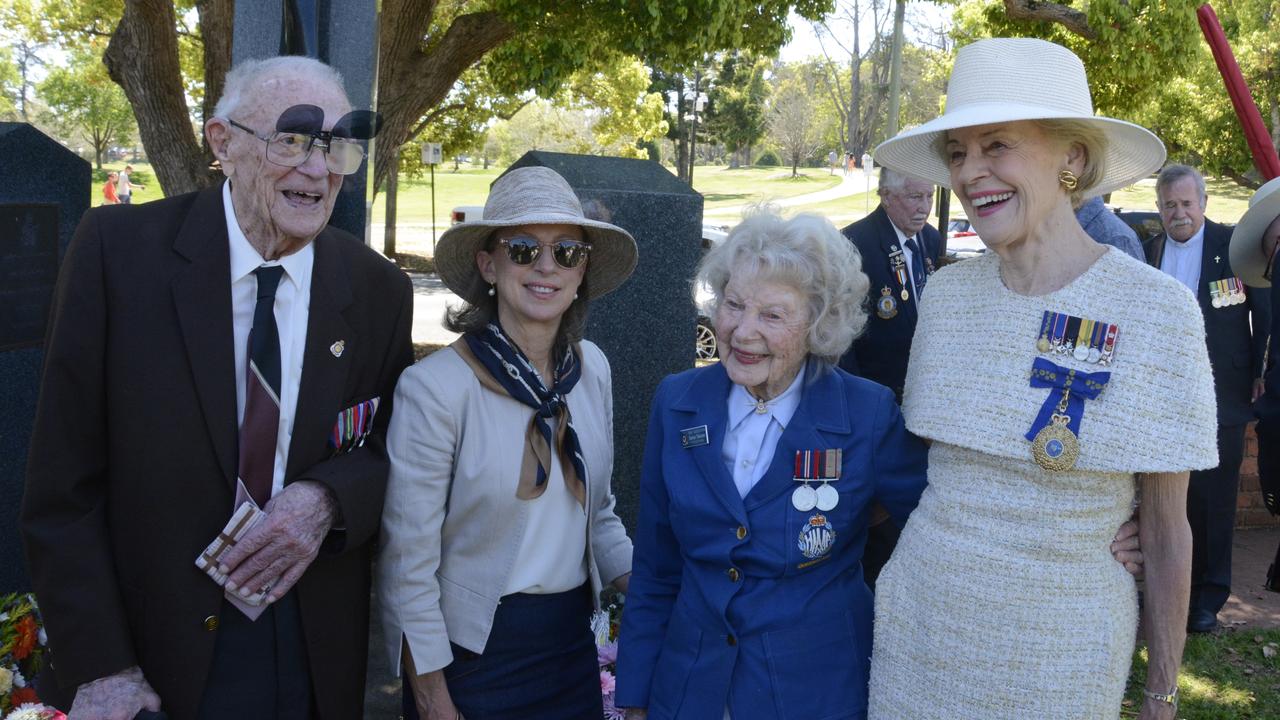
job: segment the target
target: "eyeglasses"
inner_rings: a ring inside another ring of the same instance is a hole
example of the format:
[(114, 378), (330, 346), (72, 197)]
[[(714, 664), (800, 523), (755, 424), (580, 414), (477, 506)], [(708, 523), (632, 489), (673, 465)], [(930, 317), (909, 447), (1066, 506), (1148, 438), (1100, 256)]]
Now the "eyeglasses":
[(1262, 276), (1265, 281), (1270, 282), (1272, 281), (1273, 272), (1276, 264), (1277, 258), (1280, 254), (1280, 241), (1272, 250), (1270, 254), (1270, 258), (1263, 272)]
[(366, 156), (364, 148), (355, 141), (331, 136), (332, 132), (320, 132), (306, 133), (277, 131), (265, 136), (250, 128), (233, 120), (227, 119), (231, 126), (249, 133), (266, 143), (266, 158), (272, 163), (286, 167), (299, 167), (308, 160), (313, 149), (318, 145), (325, 153), (326, 166), (329, 171), (336, 174), (349, 175), (357, 171)]
[(590, 244), (581, 241), (565, 239), (546, 246), (540, 243), (533, 237), (526, 235), (518, 235), (513, 237), (500, 239), (498, 243), (505, 248), (508, 257), (515, 265), (526, 266), (534, 264), (541, 254), (543, 247), (550, 247), (556, 264), (565, 269), (572, 269), (584, 264), (591, 248)]

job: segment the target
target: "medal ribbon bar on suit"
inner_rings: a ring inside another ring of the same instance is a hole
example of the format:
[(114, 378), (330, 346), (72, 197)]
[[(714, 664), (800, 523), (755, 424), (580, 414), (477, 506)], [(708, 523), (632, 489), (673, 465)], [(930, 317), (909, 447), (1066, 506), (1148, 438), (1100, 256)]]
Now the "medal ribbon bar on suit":
[(1036, 341), (1037, 351), (1043, 354), (1069, 355), (1082, 362), (1107, 365), (1113, 357), (1118, 329), (1115, 325), (1092, 319), (1070, 316), (1069, 314), (1046, 310), (1043, 314), (1039, 334)]

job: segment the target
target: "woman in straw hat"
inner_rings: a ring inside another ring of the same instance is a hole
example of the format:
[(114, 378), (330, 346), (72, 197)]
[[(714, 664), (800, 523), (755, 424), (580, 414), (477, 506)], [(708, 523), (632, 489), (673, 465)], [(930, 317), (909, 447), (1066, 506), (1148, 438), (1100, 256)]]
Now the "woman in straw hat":
[(900, 525), (914, 506), (925, 483), (925, 447), (906, 431), (891, 390), (833, 367), (867, 321), (863, 300), (869, 287), (856, 249), (826, 218), (803, 214), (787, 220), (765, 210), (751, 215), (705, 256), (698, 275), (715, 295), (714, 324), (722, 362), (665, 378), (654, 396), (643, 464), (635, 568), (621, 626), (616, 704), (632, 708), (627, 716), (666, 720), (682, 719), (788, 720), (865, 717), (872, 602), (860, 565), (872, 505), (880, 501)]
[(1215, 404), (1201, 316), (1194, 298), (1177, 281), (1089, 238), (1072, 214), (1072, 198), (1106, 193), (1152, 173), (1165, 158), (1161, 141), (1139, 126), (1094, 115), (1083, 64), (1065, 47), (1033, 39), (990, 39), (960, 48), (951, 75), (944, 115), (877, 147), (877, 162), (953, 189), (990, 253), (937, 272), (922, 305), (905, 388), (903, 411), (908, 429), (929, 441), (929, 484), (878, 584), (869, 713), (872, 718), (1116, 718), (1120, 711), (1138, 619), (1136, 583), (1108, 554), (1107, 546), (1141, 494), (1141, 543), (1146, 561), (1145, 623), (1150, 660), (1141, 718), (1174, 718), (1189, 591), (1190, 535), (1185, 512), (1188, 471), (1217, 465)]
[[(1229, 250), (1230, 265), (1245, 283), (1253, 287), (1271, 288), (1280, 252), (1280, 177), (1263, 184), (1251, 198), (1248, 210), (1233, 230)], [(1266, 506), (1273, 514), (1280, 515), (1280, 338), (1280, 294), (1271, 289), (1272, 324), (1270, 333), (1271, 341), (1268, 363), (1264, 376), (1265, 392), (1254, 402), (1254, 411), (1258, 419), (1255, 429), (1258, 441), (1258, 472)], [(1280, 546), (1275, 560), (1268, 570), (1266, 588), (1280, 593)]]
[(602, 700), (590, 616), (602, 585), (612, 581), (625, 591), (632, 546), (612, 507), (612, 392), (609, 365), (599, 347), (581, 337), (589, 301), (620, 286), (638, 260), (635, 242), (623, 228), (586, 218), (570, 185), (552, 169), (532, 167), (512, 170), (494, 182), (481, 220), (451, 227), (440, 239), (435, 258), (441, 280), (467, 303), (449, 314), (448, 326), (463, 337), (405, 371), (398, 384), (388, 442), (391, 469), (383, 518), (382, 552), (378, 567), (383, 620), (393, 666), (404, 669), (404, 717), (558, 719), (601, 718)]

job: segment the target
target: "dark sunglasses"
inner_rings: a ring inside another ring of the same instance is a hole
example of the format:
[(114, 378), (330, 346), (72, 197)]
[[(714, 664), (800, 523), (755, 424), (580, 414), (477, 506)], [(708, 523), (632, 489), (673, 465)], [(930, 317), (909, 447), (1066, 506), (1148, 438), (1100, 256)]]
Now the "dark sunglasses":
[[(503, 238), (498, 241), (506, 250), (507, 256), (515, 265), (526, 266), (534, 264), (540, 255), (544, 246), (531, 236), (525, 235), (519, 235), (508, 238)], [(549, 245), (556, 264), (565, 269), (574, 269), (587, 260), (591, 245), (581, 241), (565, 239)]]

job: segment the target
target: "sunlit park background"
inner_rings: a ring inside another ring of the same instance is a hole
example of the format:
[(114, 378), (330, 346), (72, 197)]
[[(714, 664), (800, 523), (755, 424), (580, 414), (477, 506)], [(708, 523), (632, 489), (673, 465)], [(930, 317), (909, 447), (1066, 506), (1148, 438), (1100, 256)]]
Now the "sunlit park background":
[[(1208, 176), (1208, 218), (1227, 223), (1238, 221), (1261, 180), (1194, 13), (1201, 0), (1076, 0), (1064, 4), (1026, 0), (630, 0), (580, 4), (561, 0), (461, 0), (449, 3), (382, 0), (380, 38), (417, 34), (424, 42), (384, 48), (383, 63), (413, 72), (379, 72), (379, 98), (413, 97), (392, 110), (371, 159), (370, 245), (387, 252), (388, 198), (395, 196), (395, 259), (427, 257), (455, 207), (482, 205), (491, 181), (530, 149), (652, 159), (704, 195), (706, 223), (731, 226), (755, 202), (776, 202), (787, 212), (818, 211), (841, 227), (876, 208), (876, 173), (849, 166), (894, 132), (937, 116), (956, 47), (977, 38), (1006, 35), (1043, 37), (1067, 45), (1085, 60), (1098, 111), (1151, 128), (1166, 143), (1170, 161), (1190, 163)], [(106, 172), (133, 165), (136, 203), (208, 187), (218, 179), (199, 134), (229, 61), (229, 45), (207, 28), (228, 28), (233, 0), (178, 0), (173, 4), (127, 0), (0, 0), (0, 120), (30, 123), (87, 159), (94, 168), (92, 205), (101, 204)], [(1182, 687), (1184, 718), (1280, 718), (1280, 662), (1269, 648), (1280, 641), (1280, 629), (1248, 628), (1191, 640)], [(1276, 0), (1221, 0), (1215, 7), (1273, 144), (1280, 142), (1280, 24)], [(466, 63), (447, 56), (449, 44), (437, 42), (456, 22), (486, 20)], [(1114, 209), (1153, 211), (1155, 183), (1148, 178), (1107, 198)], [(431, 171), (420, 160), (423, 143), (441, 143), (445, 160)], [(168, 37), (170, 54), (139, 52), (138, 37)], [(895, 9), (902, 8), (899, 76), (894, 79)], [(1132, 686), (1136, 698), (1144, 669), (1140, 652)], [(129, 103), (145, 91), (154, 103)], [(964, 212), (953, 199), (952, 218)]]

